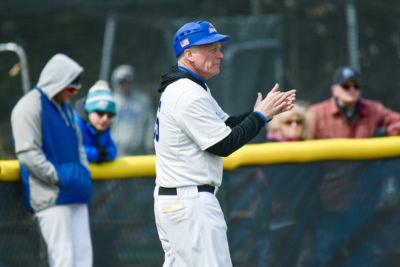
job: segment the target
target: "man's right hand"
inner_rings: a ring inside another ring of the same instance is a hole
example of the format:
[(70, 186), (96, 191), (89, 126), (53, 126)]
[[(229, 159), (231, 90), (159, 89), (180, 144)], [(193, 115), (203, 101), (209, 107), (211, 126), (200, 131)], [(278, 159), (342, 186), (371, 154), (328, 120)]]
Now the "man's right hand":
[(287, 92), (279, 92), (279, 85), (275, 83), (275, 85), (263, 100), (262, 94), (258, 92), (258, 97), (256, 103), (254, 107), (254, 111), (257, 111), (264, 115), (264, 117), (268, 120), (272, 119), (272, 117), (278, 114), (289, 110), (293, 108), (296, 97), (296, 91), (297, 90), (293, 89)]

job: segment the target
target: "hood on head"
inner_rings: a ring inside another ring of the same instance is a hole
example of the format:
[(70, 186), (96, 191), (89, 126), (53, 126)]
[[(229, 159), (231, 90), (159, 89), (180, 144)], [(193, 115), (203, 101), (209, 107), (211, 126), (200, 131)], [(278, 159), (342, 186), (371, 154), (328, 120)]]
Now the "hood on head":
[(49, 60), (41, 72), (37, 86), (45, 93), (50, 100), (58, 93), (64, 89), (73, 81), (83, 72), (83, 68), (76, 62), (67, 56), (63, 54), (56, 54)]
[(133, 82), (135, 77), (135, 72), (133, 66), (132, 66), (128, 64), (124, 64), (115, 68), (115, 69), (112, 74), (111, 81), (112, 88), (117, 92), (121, 93), (120, 83), (123, 81), (131, 82), (131, 86), (133, 86)]

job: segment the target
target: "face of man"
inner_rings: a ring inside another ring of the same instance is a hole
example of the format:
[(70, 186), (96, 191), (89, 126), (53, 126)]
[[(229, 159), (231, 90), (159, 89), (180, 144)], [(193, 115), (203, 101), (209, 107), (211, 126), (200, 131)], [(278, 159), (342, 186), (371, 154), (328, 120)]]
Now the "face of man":
[(68, 102), (71, 97), (77, 93), (77, 88), (73, 87), (68, 87), (57, 93), (53, 98), (54, 100), (60, 104), (64, 104)]
[(331, 86), (332, 94), (338, 99), (339, 103), (339, 104), (346, 105), (353, 105), (359, 100), (360, 96), (360, 88), (358, 83), (354, 80), (349, 80), (343, 84), (340, 85), (336, 84)]
[(220, 49), (221, 45), (220, 41), (215, 43), (207, 44), (208, 45), (194, 46), (187, 49), (190, 50), (189, 59), (192, 64), (192, 71), (198, 75), (206, 80), (216, 75), (220, 72), (220, 65), (223, 58), (223, 54)]

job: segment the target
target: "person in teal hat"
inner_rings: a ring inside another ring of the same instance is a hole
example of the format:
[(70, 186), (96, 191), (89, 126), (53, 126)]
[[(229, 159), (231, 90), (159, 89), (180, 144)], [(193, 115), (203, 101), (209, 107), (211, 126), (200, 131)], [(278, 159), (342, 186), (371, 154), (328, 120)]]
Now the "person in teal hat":
[(115, 159), (117, 153), (117, 149), (110, 133), (110, 128), (111, 120), (116, 114), (116, 107), (112, 93), (107, 82), (102, 80), (99, 80), (90, 88), (87, 96), (78, 100), (75, 105), (75, 118), (81, 132), (83, 141), (83, 145), (89, 162), (94, 162), (98, 163), (106, 161), (111, 161)]

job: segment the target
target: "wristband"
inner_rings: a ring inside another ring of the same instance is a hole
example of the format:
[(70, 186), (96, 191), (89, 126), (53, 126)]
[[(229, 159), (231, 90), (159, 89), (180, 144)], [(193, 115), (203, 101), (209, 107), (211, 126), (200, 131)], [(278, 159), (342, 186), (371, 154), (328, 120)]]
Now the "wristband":
[(253, 111), (256, 113), (264, 120), (264, 123), (267, 123), (268, 122), (264, 115), (260, 112), (258, 111)]

